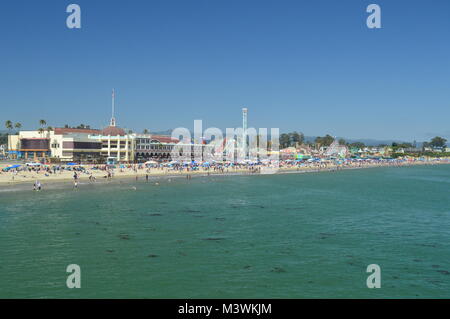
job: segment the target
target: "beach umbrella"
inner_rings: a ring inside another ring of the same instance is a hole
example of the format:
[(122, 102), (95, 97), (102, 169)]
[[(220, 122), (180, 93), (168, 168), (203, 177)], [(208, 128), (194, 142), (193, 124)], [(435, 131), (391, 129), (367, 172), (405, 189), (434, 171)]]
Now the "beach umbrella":
[(42, 163), (38, 163), (30, 162), (31, 163), (26, 163), (27, 166), (40, 166), (41, 164)]

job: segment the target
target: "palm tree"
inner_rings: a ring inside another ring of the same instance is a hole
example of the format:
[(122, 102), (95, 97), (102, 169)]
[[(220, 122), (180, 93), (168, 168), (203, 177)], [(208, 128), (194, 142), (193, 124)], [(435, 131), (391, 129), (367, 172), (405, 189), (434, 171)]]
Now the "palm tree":
[(13, 125), (11, 121), (9, 120), (8, 119), (5, 123), (5, 127), (10, 131), (13, 127)]
[(148, 134), (149, 133), (148, 129), (144, 129), (143, 132), (143, 134)]
[(21, 123), (17, 123), (13, 126), (15, 126), (15, 128), (19, 130), (22, 126), (22, 124)]
[(39, 122), (40, 126), (42, 126), (42, 127), (46, 125), (47, 124), (45, 120), (41, 119)]
[(39, 134), (40, 134), (42, 137), (44, 130), (42, 127), (38, 129)]
[(50, 138), (50, 132), (53, 131), (53, 127), (49, 126), (46, 128), (47, 133), (47, 137)]

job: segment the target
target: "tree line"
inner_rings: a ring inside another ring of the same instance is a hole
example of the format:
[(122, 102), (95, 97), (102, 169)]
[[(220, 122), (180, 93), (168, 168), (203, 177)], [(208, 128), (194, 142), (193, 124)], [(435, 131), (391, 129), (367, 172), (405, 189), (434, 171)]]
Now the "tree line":
[[(327, 133), (325, 136), (317, 136), (314, 140), (314, 142), (306, 142), (304, 134), (300, 132), (295, 131), (288, 133), (281, 133), (279, 140), (280, 148), (297, 147), (304, 144), (309, 146), (316, 147), (328, 147), (334, 142), (335, 138)], [(423, 147), (441, 148), (445, 148), (447, 140), (442, 137), (437, 136), (428, 141), (423, 143)], [(379, 144), (378, 147), (385, 147), (389, 146), (396, 150), (401, 148), (406, 149), (411, 148), (415, 148), (415, 144), (406, 142), (402, 143), (393, 142), (391, 145), (383, 144)], [(362, 149), (366, 147), (365, 143), (361, 142), (355, 142), (349, 143), (345, 141), (346, 140), (341, 138), (337, 141), (340, 145), (344, 145), (350, 148), (355, 148)]]

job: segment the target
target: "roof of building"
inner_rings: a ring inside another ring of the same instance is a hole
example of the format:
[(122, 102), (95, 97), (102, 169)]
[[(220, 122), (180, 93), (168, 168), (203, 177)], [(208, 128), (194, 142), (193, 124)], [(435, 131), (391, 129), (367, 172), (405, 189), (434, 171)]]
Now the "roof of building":
[(178, 143), (179, 141), (179, 139), (173, 138), (170, 136), (155, 135), (151, 135), (151, 140), (156, 140), (160, 142), (161, 143)]
[(107, 136), (109, 135), (114, 136), (125, 136), (126, 134), (124, 130), (118, 127), (114, 126), (109, 126), (105, 128), (101, 131), (101, 133), (102, 135)]
[(94, 134), (98, 134), (100, 131), (96, 129), (90, 129), (72, 128), (55, 128), (54, 131), (55, 134), (60, 135), (68, 134), (73, 133), (79, 133)]

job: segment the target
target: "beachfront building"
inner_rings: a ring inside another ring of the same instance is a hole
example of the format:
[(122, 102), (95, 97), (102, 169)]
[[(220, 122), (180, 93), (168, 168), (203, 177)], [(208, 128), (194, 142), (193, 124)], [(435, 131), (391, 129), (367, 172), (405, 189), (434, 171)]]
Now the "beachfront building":
[(115, 126), (115, 121), (111, 121), (111, 125), (100, 131), (95, 134), (89, 135), (89, 140), (100, 142), (100, 155), (104, 158), (108, 159), (109, 162), (134, 162), (134, 144), (135, 134), (131, 134), (126, 133), (123, 129)]
[(134, 138), (135, 138), (135, 159), (138, 161), (145, 161), (150, 159), (155, 160), (162, 160), (162, 161), (171, 159), (171, 153), (179, 141), (178, 139), (173, 138), (169, 136), (156, 135), (148, 134), (136, 134)]
[(59, 128), (55, 128), (52, 136), (50, 139), (50, 149), (53, 161), (58, 160), (62, 162), (79, 162), (100, 163), (104, 161), (104, 160), (101, 154), (101, 142), (91, 139), (90, 136), (99, 132), (99, 130), (91, 129), (60, 128)]
[[(148, 160), (165, 161), (169, 161), (173, 160), (172, 155), (175, 147), (178, 146), (180, 150), (179, 157), (184, 159), (182, 160), (188, 161), (196, 159), (202, 161), (212, 160), (208, 154), (213, 154), (214, 144), (206, 144), (205, 142), (199, 143), (194, 143), (191, 141), (187, 140), (180, 143), (180, 140), (169, 136), (146, 134), (137, 134), (134, 136), (135, 140), (135, 160), (138, 162), (144, 162)], [(184, 150), (186, 150), (189, 154), (182, 155)]]
[(0, 145), (0, 157), (4, 157), (6, 156), (6, 152), (7, 146), (5, 145)]
[(65, 128), (57, 128), (43, 131), (21, 131), (16, 135), (8, 135), (8, 153), (11, 158), (24, 159), (28, 159), (38, 161), (59, 161), (63, 162), (74, 161), (94, 162), (101, 161), (100, 148), (101, 150), (101, 142), (90, 140), (89, 136), (99, 131), (97, 130)]
[(13, 135), (8, 135), (8, 152), (11, 158), (15, 158), (17, 159), (22, 158), (26, 159), (33, 158), (31, 159), (48, 158), (51, 154), (50, 149), (49, 136), (49, 132), (45, 131), (44, 132), (34, 131), (20, 131), (19, 134)]

